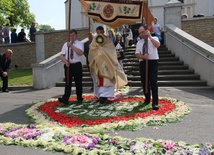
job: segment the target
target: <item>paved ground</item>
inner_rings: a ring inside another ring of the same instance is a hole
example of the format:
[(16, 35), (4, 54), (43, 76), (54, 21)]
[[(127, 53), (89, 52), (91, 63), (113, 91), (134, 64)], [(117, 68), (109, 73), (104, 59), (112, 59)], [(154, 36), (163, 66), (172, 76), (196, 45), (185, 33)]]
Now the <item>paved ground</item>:
[[(131, 138), (141, 137), (179, 141), (184, 141), (192, 144), (199, 143), (203, 143), (210, 142), (214, 145), (214, 88), (163, 88), (159, 88), (159, 96), (164, 97), (169, 97), (176, 98), (185, 102), (189, 105), (192, 109), (191, 113), (184, 118), (181, 122), (177, 123), (170, 123), (166, 126), (150, 127), (145, 128), (142, 130), (133, 132), (129, 131), (122, 131), (115, 133), (110, 133), (110, 135), (117, 136), (119, 135), (124, 137)], [(28, 119), (25, 116), (25, 110), (33, 103), (51, 98), (56, 98), (62, 95), (64, 89), (59, 87), (54, 87), (54, 88), (42, 90), (35, 90), (29, 89), (13, 91), (9, 93), (0, 93), (0, 122), (12, 122), (20, 124), (24, 124), (28, 123)], [(44, 151), (40, 149), (26, 148), (14, 146), (8, 146), (0, 145), (0, 155), (59, 155), (63, 155), (63, 153), (55, 153)], [(135, 88), (130, 91), (130, 94), (136, 94), (142, 95), (142, 88)], [(87, 88), (83, 91), (86, 93), (91, 93)]]

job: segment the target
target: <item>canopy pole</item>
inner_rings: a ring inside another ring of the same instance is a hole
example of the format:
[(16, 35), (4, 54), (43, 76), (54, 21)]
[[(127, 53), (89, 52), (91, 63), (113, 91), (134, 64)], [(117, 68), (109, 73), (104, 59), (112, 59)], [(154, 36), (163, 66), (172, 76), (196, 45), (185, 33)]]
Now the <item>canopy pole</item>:
[[(68, 37), (67, 41), (70, 42), (70, 25), (71, 11), (71, 0), (69, 0), (69, 8), (68, 23)], [(69, 85), (70, 80), (69, 76), (70, 78), (70, 65), (67, 67), (67, 79), (66, 77), (67, 81), (66, 79), (66, 84)], [(70, 64), (70, 49), (68, 45), (67, 53), (68, 51), (67, 56), (67, 60), (69, 64)]]
[[(145, 79), (146, 77), (145, 82), (145, 93), (148, 93), (148, 59), (146, 59), (146, 68), (145, 73), (146, 71), (145, 77), (146, 75)], [(148, 1), (144, 2), (146, 3), (146, 18), (145, 16), (146, 19), (146, 23), (148, 27)], [(146, 53), (148, 53), (148, 37), (146, 37)]]

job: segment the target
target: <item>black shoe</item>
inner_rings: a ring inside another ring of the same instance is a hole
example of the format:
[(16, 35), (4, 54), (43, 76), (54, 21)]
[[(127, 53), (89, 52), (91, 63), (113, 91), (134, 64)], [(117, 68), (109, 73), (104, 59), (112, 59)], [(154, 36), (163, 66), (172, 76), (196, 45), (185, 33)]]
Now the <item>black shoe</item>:
[(4, 90), (1, 91), (7, 93), (10, 91), (6, 89)]
[(78, 100), (77, 104), (78, 102), (78, 104), (82, 104), (83, 100)]
[(58, 98), (58, 101), (62, 103), (67, 105), (68, 103), (69, 105), (69, 102), (63, 98)]
[(158, 110), (159, 109), (158, 105), (153, 105), (152, 108), (154, 110)]
[(106, 97), (100, 97), (99, 99), (99, 103), (104, 104), (106, 103), (107, 99)]
[(151, 103), (146, 101), (142, 104), (144, 105), (145, 105), (145, 106), (150, 104)]

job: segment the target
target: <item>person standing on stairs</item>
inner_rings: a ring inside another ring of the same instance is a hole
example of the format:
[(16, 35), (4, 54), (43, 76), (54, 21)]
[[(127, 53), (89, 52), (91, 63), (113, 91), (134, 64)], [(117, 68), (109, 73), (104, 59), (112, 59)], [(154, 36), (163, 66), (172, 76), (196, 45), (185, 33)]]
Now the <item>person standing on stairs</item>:
[[(141, 78), (141, 82), (143, 87), (143, 91), (145, 96), (145, 100), (143, 104), (143, 106), (148, 105), (150, 102), (151, 96), (151, 92), (149, 91), (152, 91), (152, 109), (154, 110), (158, 110), (158, 87), (157, 83), (158, 75), (158, 61), (159, 57), (157, 48), (161, 45), (160, 44), (158, 37), (154, 36), (151, 36), (150, 32), (147, 26), (145, 24), (138, 29), (139, 35), (141, 39), (137, 42), (135, 54), (137, 58), (138, 58), (140, 63), (139, 65), (139, 69)], [(148, 88), (148, 92), (146, 92), (146, 60), (148, 60), (148, 79), (147, 84)], [(146, 48), (147, 46), (148, 48), (148, 50), (146, 50)], [(145, 41), (149, 40), (148, 41), (148, 42)]]
[(123, 62), (122, 62), (125, 57), (124, 56), (125, 46), (122, 40), (122, 37), (119, 33), (117, 36), (116, 34), (116, 39), (114, 43), (114, 44), (116, 48), (118, 61), (123, 68)]
[[(69, 104), (69, 101), (68, 101), (71, 94), (72, 80), (73, 77), (74, 79), (76, 88), (76, 92), (77, 98), (78, 103), (82, 103), (83, 100), (82, 95), (82, 79), (83, 75), (82, 68), (82, 62), (81, 64), (82, 57), (84, 53), (84, 45), (81, 41), (77, 40), (77, 31), (73, 29), (70, 32), (70, 42), (65, 42), (60, 53), (60, 59), (64, 62), (65, 80), (66, 80), (64, 94), (61, 98), (58, 98), (58, 101), (64, 104)], [(67, 76), (67, 71), (69, 68), (69, 76)], [(70, 52), (69, 57), (69, 61), (68, 58), (68, 53), (69, 52)]]
[[(90, 70), (88, 58), (89, 52), (89, 47), (93, 39), (93, 34), (90, 32), (88, 35), (88, 40), (85, 44), (84, 42), (84, 54), (86, 58), (86, 62), (88, 69), (90, 75)], [(91, 80), (92, 84), (90, 89), (93, 90), (93, 81), (91, 77)]]

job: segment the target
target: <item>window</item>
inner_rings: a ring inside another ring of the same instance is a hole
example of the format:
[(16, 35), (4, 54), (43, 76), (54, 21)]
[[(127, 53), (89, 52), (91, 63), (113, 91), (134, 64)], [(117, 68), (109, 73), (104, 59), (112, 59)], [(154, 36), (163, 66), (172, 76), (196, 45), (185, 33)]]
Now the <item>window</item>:
[(180, 1), (182, 3), (184, 3), (184, 0), (177, 0)]

